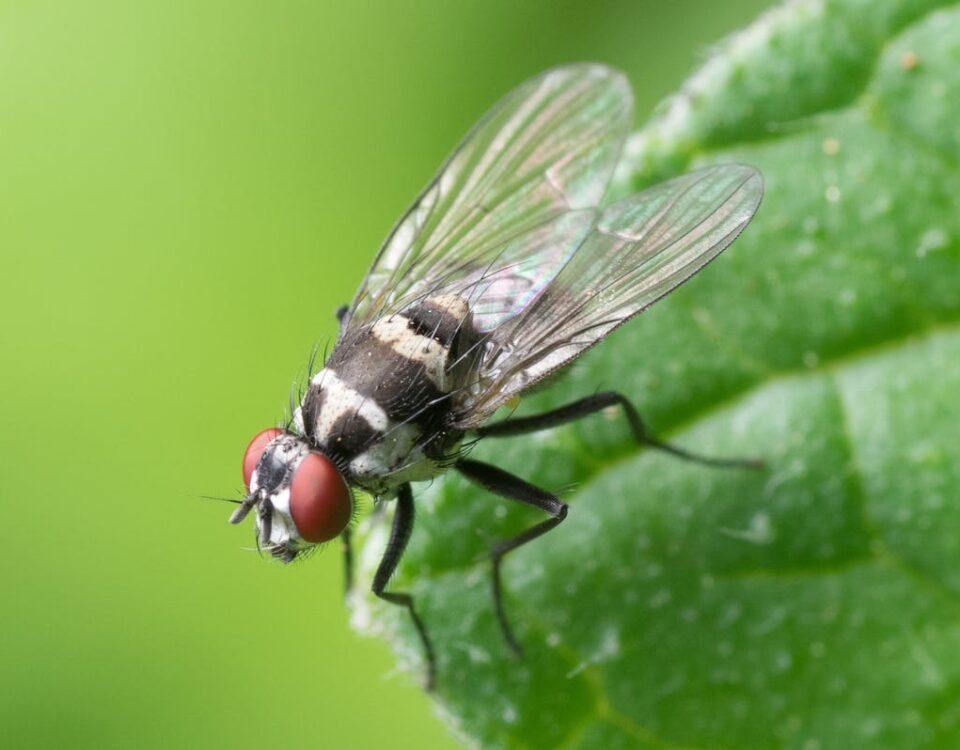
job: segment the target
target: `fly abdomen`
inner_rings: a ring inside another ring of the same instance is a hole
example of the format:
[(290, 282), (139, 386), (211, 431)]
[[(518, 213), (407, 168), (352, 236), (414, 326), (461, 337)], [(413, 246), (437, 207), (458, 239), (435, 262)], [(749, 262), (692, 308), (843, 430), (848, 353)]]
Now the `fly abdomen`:
[(433, 339), (442, 345), (449, 352), (453, 352), (457, 347), (458, 339), (471, 334), (467, 304), (461, 297), (453, 295), (445, 295), (428, 299), (404, 312), (402, 317), (406, 319), (408, 327), (416, 334)]

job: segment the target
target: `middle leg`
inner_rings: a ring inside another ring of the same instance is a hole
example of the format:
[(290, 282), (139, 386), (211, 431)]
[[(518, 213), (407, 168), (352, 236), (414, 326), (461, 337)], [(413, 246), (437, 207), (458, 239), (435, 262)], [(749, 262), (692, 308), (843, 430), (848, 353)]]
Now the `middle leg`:
[(491, 549), (492, 569), (492, 589), (496, 615), (504, 638), (514, 654), (521, 654), (522, 650), (513, 632), (505, 613), (502, 594), (501, 564), (504, 556), (511, 551), (541, 536), (562, 522), (567, 514), (568, 506), (554, 495), (494, 466), (472, 460), (462, 459), (455, 464), (455, 468), (466, 478), (494, 494), (538, 508), (552, 516), (507, 540), (498, 543)]

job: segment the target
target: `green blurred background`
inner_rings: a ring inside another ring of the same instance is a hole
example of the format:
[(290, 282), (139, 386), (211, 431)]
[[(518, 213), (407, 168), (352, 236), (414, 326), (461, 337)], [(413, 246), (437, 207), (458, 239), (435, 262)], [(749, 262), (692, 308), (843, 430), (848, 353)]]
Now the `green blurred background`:
[(0, 335), (4, 543), (0, 547), (0, 739), (6, 747), (259, 747), (457, 747), (411, 678), (396, 673), (387, 646), (352, 634), (341, 599), (341, 562), (335, 550), (287, 569), (251, 554), (252, 530), (228, 526), (229, 507), (197, 496), (239, 493), (241, 452), (250, 436), (282, 417), (291, 380), (304, 368), (311, 347), (334, 336), (333, 309), (350, 298), (382, 237), (469, 125), (510, 87), (551, 65), (586, 58), (624, 68), (636, 89), (638, 122), (699, 63), (708, 44), (748, 22), (766, 3), (761, 0), (657, 2), (316, 3), (306, 2), (37, 2), (0, 0)]

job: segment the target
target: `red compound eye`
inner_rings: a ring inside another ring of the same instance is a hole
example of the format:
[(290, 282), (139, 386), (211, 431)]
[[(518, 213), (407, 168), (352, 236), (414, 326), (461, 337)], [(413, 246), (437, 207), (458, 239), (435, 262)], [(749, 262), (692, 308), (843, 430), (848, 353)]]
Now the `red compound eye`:
[(290, 512), (301, 537), (308, 542), (317, 543), (328, 541), (339, 535), (348, 525), (351, 515), (351, 497), (348, 487), (334, 464), (326, 457), (316, 453), (310, 453), (303, 460), (294, 474), (290, 494)]
[(276, 428), (270, 428), (260, 432), (251, 440), (246, 449), (243, 460), (243, 473), (244, 481), (248, 491), (250, 490), (250, 483), (252, 475), (268, 443), (278, 436), (283, 434), (283, 430)]

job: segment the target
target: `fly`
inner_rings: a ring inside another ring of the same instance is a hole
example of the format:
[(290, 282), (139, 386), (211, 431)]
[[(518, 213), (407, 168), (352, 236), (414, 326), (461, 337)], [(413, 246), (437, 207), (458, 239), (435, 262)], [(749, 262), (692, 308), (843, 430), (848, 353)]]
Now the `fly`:
[(700, 270), (734, 240), (756, 212), (763, 193), (761, 176), (753, 167), (736, 164), (715, 165), (670, 180), (605, 207), (600, 205), (632, 123), (632, 94), (624, 75), (603, 65), (579, 64), (553, 69), (517, 87), (475, 125), (389, 235), (350, 305), (341, 311), (338, 341), (321, 369), (312, 376), (288, 426), (259, 432), (248, 445), (242, 464), (247, 493), (230, 520), (237, 524), (254, 510), (259, 544), (287, 563), (321, 543), (342, 537), (350, 576), (349, 528), (355, 488), (396, 503), (390, 539), (371, 586), (375, 596), (407, 609), (424, 650), (428, 687), (435, 681), (434, 646), (410, 594), (386, 589), (414, 528), (412, 484), (453, 469), (495, 495), (539, 508), (548, 518), (514, 537), (492, 545), (491, 586), (498, 624), (510, 649), (521, 652), (503, 605), (501, 571), (504, 556), (560, 524), (569, 508), (555, 495), (494, 466), (468, 459), (466, 450), (478, 439), (513, 436), (548, 429), (614, 406), (622, 410), (638, 443), (712, 465), (746, 465), (746, 461), (704, 458), (654, 438), (624, 394), (599, 392), (543, 414), (489, 422), (497, 409), (570, 362)]

